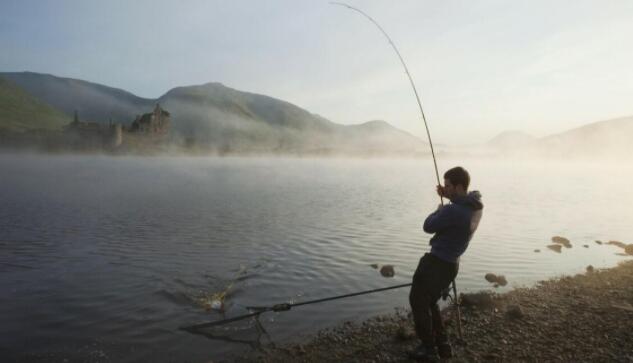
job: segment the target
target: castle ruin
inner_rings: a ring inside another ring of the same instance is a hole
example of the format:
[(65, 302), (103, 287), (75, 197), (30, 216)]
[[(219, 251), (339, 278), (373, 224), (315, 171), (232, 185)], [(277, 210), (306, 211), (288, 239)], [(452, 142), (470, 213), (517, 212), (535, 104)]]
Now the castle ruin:
[(135, 132), (149, 134), (164, 134), (168, 133), (170, 124), (170, 113), (160, 107), (160, 104), (157, 103), (153, 111), (154, 112), (144, 114), (141, 116), (137, 116), (130, 128), (130, 132)]
[(115, 124), (111, 122), (107, 125), (94, 122), (83, 122), (79, 120), (78, 112), (75, 111), (73, 121), (65, 127), (64, 131), (66, 135), (71, 137), (70, 141), (72, 146), (82, 148), (99, 148), (103, 147), (110, 148), (116, 148), (122, 144), (123, 138), (123, 129), (121, 124)]
[(162, 137), (168, 133), (171, 121), (169, 112), (161, 108), (159, 104), (157, 104), (152, 112), (137, 116), (130, 126), (126, 127), (119, 123), (113, 123), (111, 119), (109, 124), (80, 121), (79, 116), (77, 111), (75, 111), (73, 121), (65, 127), (64, 131), (67, 141), (67, 145), (79, 149), (90, 149), (99, 148), (116, 149), (124, 143), (125, 134), (132, 136), (132, 134), (138, 135), (135, 142), (142, 142), (143, 139), (154, 139), (149, 136), (157, 136)]

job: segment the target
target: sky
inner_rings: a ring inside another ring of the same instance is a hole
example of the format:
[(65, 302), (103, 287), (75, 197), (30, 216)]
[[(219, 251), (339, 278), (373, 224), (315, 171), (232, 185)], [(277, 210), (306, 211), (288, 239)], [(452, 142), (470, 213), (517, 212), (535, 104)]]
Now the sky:
[[(377, 28), (359, 14), (321, 0), (239, 0), (135, 1), (1, 0), (0, 5), (0, 71), (33, 71), (80, 79), (121, 88), (142, 97), (157, 98), (173, 87), (216, 82), (244, 91), (269, 95), (292, 103), (340, 124), (354, 124), (380, 119), (426, 140), (426, 135), (415, 97), (397, 56)], [(377, 20), (398, 46), (418, 89), (434, 142), (461, 145), (484, 142), (506, 130), (519, 130), (538, 137), (560, 132), (592, 122), (633, 114), (633, 1), (485, 1), (372, 1), (348, 0), (349, 5), (357, 6)]]

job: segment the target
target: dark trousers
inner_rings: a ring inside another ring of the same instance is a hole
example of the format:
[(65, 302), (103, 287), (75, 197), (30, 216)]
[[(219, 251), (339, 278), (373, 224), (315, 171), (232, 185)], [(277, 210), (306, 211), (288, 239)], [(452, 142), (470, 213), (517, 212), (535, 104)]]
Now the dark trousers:
[(441, 340), (446, 338), (438, 304), (437, 303), (443, 290), (449, 287), (450, 283), (455, 279), (459, 267), (458, 263), (452, 263), (444, 261), (427, 252), (421, 259), (414, 275), (409, 298), (417, 335), (425, 346), (434, 346), (436, 337)]

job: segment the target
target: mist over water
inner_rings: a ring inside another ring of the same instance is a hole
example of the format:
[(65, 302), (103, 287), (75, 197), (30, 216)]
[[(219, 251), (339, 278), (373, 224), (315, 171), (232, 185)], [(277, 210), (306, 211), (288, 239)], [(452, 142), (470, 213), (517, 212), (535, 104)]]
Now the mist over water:
[[(196, 302), (199, 297), (222, 290), (234, 283), (227, 299), (227, 317), (247, 313), (245, 306), (307, 300), (409, 282), (420, 256), (429, 249), (429, 236), (421, 230), (422, 221), (438, 204), (432, 160), (370, 160), (330, 159), (141, 157), (0, 155), (0, 325), (0, 355), (27, 360), (135, 360), (172, 361), (217, 359), (249, 350), (258, 335), (248, 320), (216, 331), (242, 343), (213, 340), (176, 330), (179, 325), (223, 318), (222, 314), (206, 311)], [(493, 288), (482, 278), (487, 271), (505, 275), (509, 283), (502, 291), (558, 275), (582, 273), (587, 265), (605, 268), (630, 257), (619, 256), (619, 247), (595, 244), (594, 240), (633, 242), (630, 181), (633, 167), (621, 164), (501, 160), (439, 160), (442, 171), (459, 164), (471, 172), (472, 188), (482, 191), (485, 208), (481, 225), (462, 260), (457, 285), (461, 292)], [(308, 337), (317, 329), (392, 311), (394, 307), (407, 306), (408, 290), (404, 289), (297, 308), (286, 313), (262, 315), (261, 320), (275, 343)], [(546, 248), (554, 234), (569, 238), (574, 246), (558, 254)], [(387, 280), (369, 266), (373, 263), (395, 265), (396, 277)]]

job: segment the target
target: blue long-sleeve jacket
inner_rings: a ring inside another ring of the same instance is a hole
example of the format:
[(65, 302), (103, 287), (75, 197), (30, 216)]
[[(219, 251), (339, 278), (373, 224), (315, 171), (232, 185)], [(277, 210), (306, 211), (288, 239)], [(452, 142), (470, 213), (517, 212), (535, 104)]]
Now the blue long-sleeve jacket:
[(427, 217), (424, 223), (423, 228), (425, 232), (436, 234), (430, 239), (431, 250), (431, 254), (445, 261), (455, 263), (459, 261), (459, 257), (465, 252), (482, 216), (483, 205), (481, 201), (481, 195), (477, 190), (469, 193), (465, 196), (457, 197), (451, 200), (451, 204), (442, 207)]

